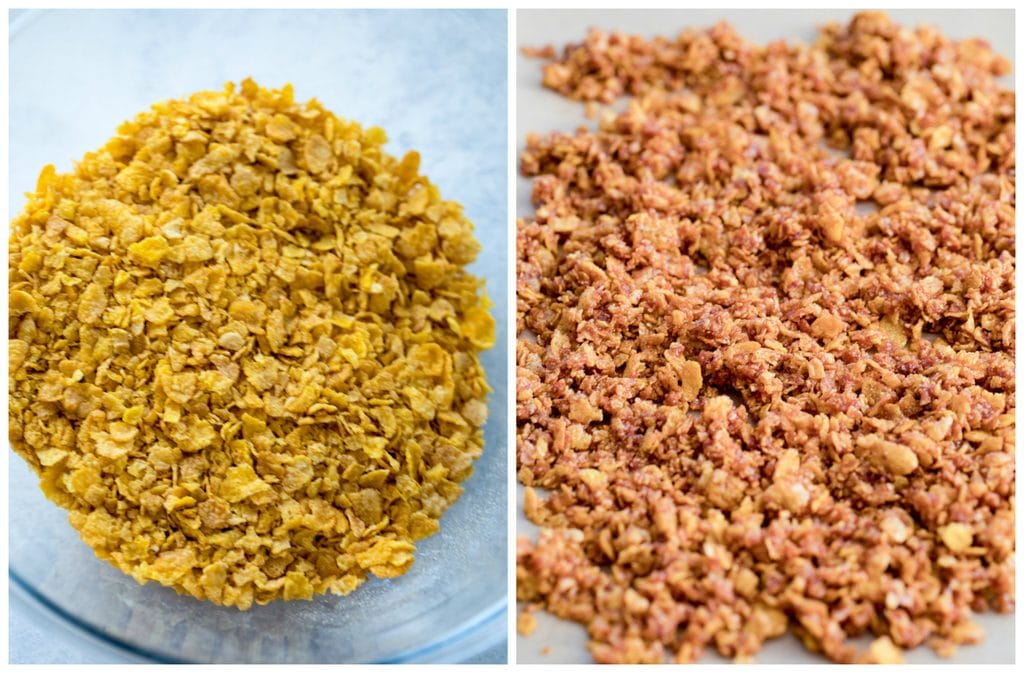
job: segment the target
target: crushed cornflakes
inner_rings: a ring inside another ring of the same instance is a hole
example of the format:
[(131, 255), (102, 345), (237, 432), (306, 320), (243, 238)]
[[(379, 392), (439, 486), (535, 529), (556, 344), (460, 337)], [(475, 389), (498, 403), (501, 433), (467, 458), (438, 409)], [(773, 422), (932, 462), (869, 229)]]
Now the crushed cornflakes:
[[(601, 663), (693, 662), (708, 648), (743, 662), (770, 640), (791, 630), (810, 649), (838, 662), (900, 662), (903, 651), (927, 643), (944, 656), (983, 637), (971, 613), (991, 609), (1008, 614), (1015, 606), (1015, 94), (999, 81), (1011, 64), (980, 39), (952, 40), (930, 27), (905, 28), (879, 12), (860, 12), (847, 25), (827, 25), (813, 45), (749, 42), (727, 24), (651, 39), (597, 30), (560, 52), (545, 49), (544, 85), (577, 100), (607, 103), (632, 93), (626, 108), (576, 132), (529, 136), (520, 166), (533, 180), (534, 214), (519, 221), (517, 245), (517, 458), (527, 517), (541, 528), (535, 539), (520, 538), (517, 553), (517, 595), (527, 606), (586, 624), (592, 658)], [(867, 650), (858, 652), (856, 637), (874, 637)]]
[(398, 160), (384, 153), (385, 133), (338, 118), (316, 102), (296, 103), (290, 86), (270, 91), (248, 81), (157, 105), (121, 126), (104, 148), (86, 155), (70, 175), (45, 167), (23, 213), (13, 221), (10, 242), (9, 421), (13, 449), (39, 473), (45, 494), (70, 511), (70, 521), (96, 553), (141, 582), (155, 581), (198, 598), (241, 609), (276, 599), (305, 599), (326, 591), (346, 595), (372, 575), (395, 578), (411, 567), (416, 541), (437, 531), (441, 515), (458, 497), (482, 448), (488, 386), (477, 353), (494, 344), (495, 327), (480, 280), (464, 270), (480, 248), (459, 205), (446, 200), (420, 171), (417, 152)]

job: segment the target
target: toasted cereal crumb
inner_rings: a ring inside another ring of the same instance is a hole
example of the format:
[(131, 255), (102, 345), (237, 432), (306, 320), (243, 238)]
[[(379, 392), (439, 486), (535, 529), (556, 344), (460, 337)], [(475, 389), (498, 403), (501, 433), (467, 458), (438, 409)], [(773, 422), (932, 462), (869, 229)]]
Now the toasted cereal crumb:
[(904, 663), (901, 650), (893, 642), (889, 636), (883, 636), (874, 640), (871, 644), (866, 654), (859, 663), (884, 664), (900, 664)]
[(971, 546), (973, 538), (973, 534), (969, 526), (962, 523), (951, 523), (947, 525), (939, 528), (939, 535), (942, 541), (951, 551), (958, 552), (964, 551)]
[(823, 311), (815, 320), (811, 326), (812, 331), (816, 336), (827, 339), (833, 339), (843, 332), (845, 328), (843, 321), (829, 311)]
[(156, 581), (192, 596), (245, 610), (255, 603), (349, 593), (372, 575), (394, 578), (410, 569), (416, 541), (437, 531), (439, 517), (456, 500), (480, 453), (488, 387), (477, 353), (493, 344), (495, 325), (479, 280), (463, 270), (480, 248), (461, 209), (419, 173), (415, 151), (399, 160), (383, 152), (384, 134), (338, 118), (315, 102), (295, 103), (291, 87), (267, 91), (248, 79), (239, 86), (161, 103), (120, 127), (117, 136), (65, 176), (46, 166), (23, 213), (13, 221), (10, 241), (9, 418), (12, 447), (39, 473), (44, 493), (70, 511), (69, 520), (96, 553), (141, 582)]
[(532, 612), (522, 611), (519, 615), (517, 621), (517, 629), (518, 633), (524, 636), (530, 636), (536, 629), (538, 624), (535, 616)]
[(887, 440), (876, 433), (859, 436), (856, 441), (858, 447), (865, 450), (869, 460), (891, 474), (902, 476), (910, 473), (917, 469), (919, 462), (915, 453), (908, 447), (899, 443)]
[(700, 363), (692, 361), (687, 361), (682, 364), (680, 371), (680, 381), (681, 379), (680, 391), (684, 400), (688, 401), (692, 401), (696, 399), (703, 385)]

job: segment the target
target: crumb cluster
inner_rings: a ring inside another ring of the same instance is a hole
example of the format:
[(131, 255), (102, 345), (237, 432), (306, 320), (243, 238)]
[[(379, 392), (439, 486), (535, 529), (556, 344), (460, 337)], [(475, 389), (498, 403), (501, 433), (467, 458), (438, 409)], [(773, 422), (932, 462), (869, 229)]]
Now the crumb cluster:
[(141, 582), (155, 581), (202, 599), (243, 609), (276, 599), (307, 599), (321, 592), (349, 593), (368, 577), (398, 577), (412, 566), (415, 541), (433, 533), (481, 453), (488, 387), (476, 353), (494, 344), (494, 326), (480, 280), (463, 270), (480, 248), (459, 204), (444, 200), (420, 171), (415, 151), (398, 160), (383, 152), (384, 132), (339, 119), (315, 101), (295, 103), (291, 87), (266, 91), (248, 79), (239, 86), (159, 104), (123, 125), (105, 148), (85, 156), (70, 175), (44, 169), (23, 213), (12, 224), (9, 264), (9, 417), (12, 446), (40, 476), (45, 494), (70, 512), (70, 521), (96, 553)]
[[(578, 46), (534, 52), (553, 60), (544, 69), (544, 85), (578, 100), (607, 103), (627, 93), (633, 97), (622, 114), (606, 113), (596, 128), (529, 138), (520, 165), (533, 180), (534, 216), (519, 221), (517, 244), (517, 457), (527, 516), (542, 528), (537, 540), (519, 539), (517, 554), (518, 599), (587, 625), (592, 656), (599, 662), (694, 662), (708, 646), (741, 661), (754, 655), (766, 640), (793, 630), (808, 648), (839, 662), (899, 661), (901, 649), (928, 643), (943, 655), (982, 638), (971, 611), (1014, 609), (1014, 413), (1015, 97), (997, 80), (1010, 66), (981, 40), (952, 41), (931, 28), (905, 29), (879, 13), (859, 13), (847, 26), (827, 25), (815, 44), (752, 44), (726, 24), (652, 40), (593, 31)], [(876, 640), (861, 653), (848, 640), (866, 633)]]

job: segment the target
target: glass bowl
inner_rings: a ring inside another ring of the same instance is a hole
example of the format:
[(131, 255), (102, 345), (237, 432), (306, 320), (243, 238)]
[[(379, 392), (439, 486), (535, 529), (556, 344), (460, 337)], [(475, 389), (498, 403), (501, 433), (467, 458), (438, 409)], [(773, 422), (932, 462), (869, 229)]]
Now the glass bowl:
[[(504, 463), (497, 450), (482, 457), (476, 474), (466, 483), (467, 491), (443, 518), (441, 532), (419, 543), (412, 569), (404, 576), (390, 580), (372, 579), (347, 597), (319, 596), (312, 601), (276, 602), (243, 612), (197, 600), (153, 583), (141, 585), (97, 557), (68, 524), (65, 511), (46, 500), (37, 485), (35, 476), (19, 457), (10, 458), (10, 573), (11, 586), (70, 624), (131, 653), (164, 662), (252, 662), (287, 663), (362, 662), (449, 662), (468, 658), (496, 644), (506, 636), (506, 532), (503, 524), (506, 511)], [(501, 478), (487, 479), (491, 470)]]
[[(498, 323), (497, 346), (481, 355), (492, 388), (484, 451), (459, 501), (443, 516), (440, 533), (420, 542), (410, 572), (393, 580), (372, 579), (347, 597), (319, 596), (309, 602), (277, 602), (243, 612), (202, 602), (152, 583), (142, 586), (93, 554), (68, 523), (66, 512), (44, 498), (34, 474), (19, 457), (9, 453), (9, 572), (12, 588), (60, 620), (135, 655), (154, 661), (219, 663), (454, 662), (500, 646), (507, 636), (507, 245), (506, 20), (504, 12), (321, 11), (99, 12), (19, 11), (10, 18), (11, 125), (10, 194), (30, 191), (43, 164), (55, 163), (59, 172), (70, 170), (72, 161), (112, 136), (117, 125), (161, 99), (222, 86), (250, 75), (267, 87), (293, 82), (298, 100), (315, 96), (338, 115), (385, 128), (392, 139), (385, 148), (399, 157), (410, 148), (422, 152), (422, 168), (445, 196), (463, 203), (484, 249), (472, 270), (485, 278)], [(9, 217), (21, 210), (25, 200), (12, 197)]]

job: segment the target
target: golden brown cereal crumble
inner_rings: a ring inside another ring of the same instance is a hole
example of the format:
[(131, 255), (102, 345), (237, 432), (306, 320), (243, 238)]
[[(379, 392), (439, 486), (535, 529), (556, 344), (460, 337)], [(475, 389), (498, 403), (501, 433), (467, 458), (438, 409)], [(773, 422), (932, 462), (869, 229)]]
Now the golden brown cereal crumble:
[(124, 125), (105, 147), (84, 157), (71, 175), (45, 168), (24, 212), (13, 222), (10, 243), (10, 434), (14, 449), (39, 473), (44, 493), (70, 511), (70, 521), (96, 553), (141, 582), (156, 581), (201, 599), (242, 609), (276, 599), (307, 599), (324, 591), (347, 594), (372, 575), (394, 578), (410, 569), (417, 540), (432, 534), (480, 455), (488, 387), (476, 353), (494, 344), (494, 324), (479, 280), (463, 270), (479, 251), (470, 221), (419, 172), (415, 151), (398, 160), (383, 152), (384, 132), (339, 119), (316, 102), (295, 103), (291, 87), (267, 91), (250, 81), (156, 105)]
[(519, 613), (517, 620), (517, 630), (519, 634), (526, 636), (531, 635), (536, 629), (538, 625), (536, 618), (532, 612), (525, 610)]
[[(902, 649), (928, 643), (943, 655), (982, 638), (970, 611), (1014, 608), (1014, 94), (996, 81), (1010, 66), (981, 40), (952, 41), (930, 28), (904, 29), (880, 13), (860, 13), (847, 26), (827, 25), (814, 46), (749, 43), (724, 24), (653, 41), (595, 31), (544, 67), (544, 84), (576, 100), (609, 102), (626, 93), (635, 96), (622, 114), (606, 114), (596, 129), (529, 138), (520, 165), (532, 177), (535, 214), (518, 225), (517, 352), (518, 478), (526, 486), (525, 515), (541, 527), (538, 540), (517, 543), (518, 599), (587, 626), (593, 658), (600, 662), (695, 661), (708, 646), (741, 661), (753, 656), (765, 641), (792, 629), (809, 649), (838, 662), (900, 661)], [(875, 641), (862, 653), (847, 641), (865, 633)]]

